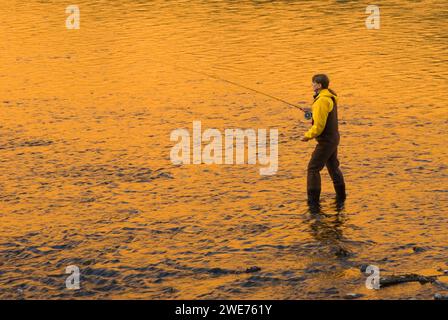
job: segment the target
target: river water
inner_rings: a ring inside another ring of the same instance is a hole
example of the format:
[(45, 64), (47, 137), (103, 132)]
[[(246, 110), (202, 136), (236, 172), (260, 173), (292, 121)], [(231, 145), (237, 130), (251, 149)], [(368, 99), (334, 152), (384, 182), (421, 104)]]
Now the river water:
[[(380, 30), (368, 30), (365, 25), (367, 3), (359, 1), (195, 1), (169, 0), (77, 1), (81, 18), (79, 31), (65, 28), (65, 5), (58, 1), (8, 1), (0, 6), (0, 191), (0, 297), (8, 299), (50, 298), (223, 299), (338, 299), (357, 292), (365, 299), (429, 299), (445, 290), (433, 284), (412, 283), (368, 291), (360, 265), (378, 265), (382, 275), (407, 273), (438, 274), (448, 268), (447, 76), (448, 12), (445, 1), (380, 1)], [(319, 71), (328, 73), (340, 98), (339, 115), (341, 136), (340, 161), (347, 183), (348, 200), (341, 211), (334, 206), (331, 180), (323, 170), (322, 214), (311, 214), (306, 207), (306, 167), (315, 143), (299, 141), (309, 124), (298, 110), (266, 97), (182, 68), (209, 73), (303, 105), (312, 103), (311, 76)], [(173, 165), (170, 160), (170, 131), (180, 128), (191, 130), (196, 119), (206, 128), (276, 128), (279, 132), (279, 167), (276, 175), (262, 176), (257, 165)], [(80, 291), (65, 288), (66, 266), (77, 265), (81, 274)], [(256, 272), (245, 272), (253, 266), (262, 269)]]

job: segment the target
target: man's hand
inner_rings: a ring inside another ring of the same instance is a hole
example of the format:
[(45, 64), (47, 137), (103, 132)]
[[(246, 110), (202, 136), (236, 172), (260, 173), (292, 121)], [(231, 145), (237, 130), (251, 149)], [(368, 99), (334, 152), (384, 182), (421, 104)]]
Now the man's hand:
[(301, 140), (301, 141), (306, 142), (312, 139), (304, 136)]

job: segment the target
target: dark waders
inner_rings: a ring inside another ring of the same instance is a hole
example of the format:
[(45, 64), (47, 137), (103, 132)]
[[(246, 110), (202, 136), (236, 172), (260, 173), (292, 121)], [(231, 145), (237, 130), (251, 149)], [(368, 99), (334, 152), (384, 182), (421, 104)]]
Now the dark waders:
[(335, 100), (333, 97), (334, 108), (328, 115), (328, 116), (325, 128), (321, 134), (316, 139), (318, 143), (312, 155), (308, 165), (307, 176), (307, 192), (309, 205), (314, 206), (319, 204), (321, 189), (321, 180), (320, 171), (326, 166), (333, 183), (336, 194), (336, 200), (339, 202), (343, 202), (346, 198), (344, 177), (339, 167), (339, 163), (337, 155), (339, 142), (340, 138), (338, 128), (337, 105)]

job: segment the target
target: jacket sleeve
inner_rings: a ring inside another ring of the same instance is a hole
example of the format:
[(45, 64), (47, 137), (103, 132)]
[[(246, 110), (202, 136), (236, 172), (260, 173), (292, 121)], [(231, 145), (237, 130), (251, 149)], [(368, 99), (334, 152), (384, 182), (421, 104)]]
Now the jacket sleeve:
[(313, 126), (305, 133), (305, 137), (310, 138), (314, 138), (320, 135), (323, 131), (325, 127), (329, 112), (333, 109), (333, 103), (331, 99), (326, 97), (322, 97), (317, 100), (312, 106), (313, 120)]

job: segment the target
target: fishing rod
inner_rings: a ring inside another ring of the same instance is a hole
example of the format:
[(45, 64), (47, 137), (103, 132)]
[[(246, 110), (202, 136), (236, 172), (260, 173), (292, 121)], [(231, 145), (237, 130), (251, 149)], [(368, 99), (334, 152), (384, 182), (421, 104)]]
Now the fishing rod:
[(288, 105), (299, 109), (303, 112), (304, 112), (304, 116), (306, 120), (310, 120), (312, 117), (312, 112), (301, 107), (284, 100), (271, 95), (260, 91), (232, 81), (221, 78), (217, 76), (200, 71), (191, 69), (186, 67), (177, 66), (178, 68), (187, 70), (188, 71), (206, 76), (213, 79), (231, 84), (262, 95), (278, 101)]

